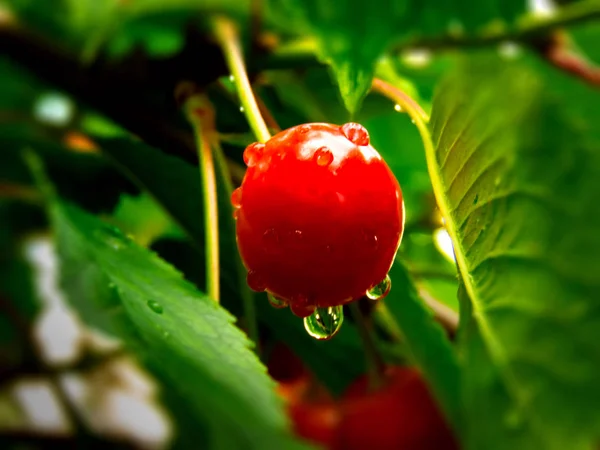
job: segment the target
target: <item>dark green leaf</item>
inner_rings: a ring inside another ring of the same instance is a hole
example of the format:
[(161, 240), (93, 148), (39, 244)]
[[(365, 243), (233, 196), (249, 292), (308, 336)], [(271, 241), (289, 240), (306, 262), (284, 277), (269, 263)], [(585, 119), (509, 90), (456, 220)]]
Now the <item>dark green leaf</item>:
[[(112, 327), (136, 347), (141, 355), (153, 361), (155, 365), (188, 402), (198, 418), (218, 420), (229, 425), (232, 438), (243, 448), (304, 448), (286, 435), (286, 424), (282, 407), (274, 392), (274, 384), (267, 376), (264, 368), (249, 348), (249, 343), (243, 333), (233, 325), (233, 318), (213, 301), (199, 292), (169, 265), (128, 239), (115, 228), (107, 226), (95, 218), (72, 206), (56, 202), (49, 207), (57, 237), (62, 273), (71, 273), (64, 285), (70, 299), (84, 292), (71, 290), (78, 271), (79, 277), (97, 281), (104, 279), (113, 294), (107, 301), (98, 285), (92, 287), (91, 294), (76, 303), (88, 301), (116, 326)], [(107, 304), (118, 300), (121, 310), (106, 311)]]
[(387, 307), (394, 317), (401, 329), (410, 353), (423, 372), (437, 398), (450, 421), (459, 432), (462, 420), (462, 409), (460, 393), (460, 370), (455, 352), (440, 325), (435, 322), (431, 313), (418, 297), (417, 291), (405, 266), (398, 261), (393, 266), (389, 274), (392, 281), (392, 288), (388, 297), (384, 300)]
[[(600, 237), (600, 210), (596, 207), (600, 193), (600, 93), (585, 84), (525, 56), (512, 61), (495, 56), (479, 54), (441, 85), (433, 107), (432, 130), (437, 149), (431, 159), (436, 193), (445, 214), (465, 289), (462, 293), (463, 308), (461, 337), (466, 375), (463, 387), (469, 420), (468, 448), (506, 449), (588, 449), (597, 443), (600, 427), (600, 390), (596, 379), (600, 369), (600, 345), (595, 337), (600, 326), (600, 311), (596, 303), (600, 293)], [(480, 426), (480, 414), (486, 414), (486, 426)]]

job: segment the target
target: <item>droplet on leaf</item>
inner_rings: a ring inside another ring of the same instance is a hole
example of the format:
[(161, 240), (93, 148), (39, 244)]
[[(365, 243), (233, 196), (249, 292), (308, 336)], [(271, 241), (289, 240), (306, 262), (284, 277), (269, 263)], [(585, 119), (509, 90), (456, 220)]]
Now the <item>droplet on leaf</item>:
[(157, 302), (153, 300), (148, 300), (147, 303), (148, 307), (154, 312), (158, 314), (162, 314), (163, 313), (163, 309), (162, 305)]

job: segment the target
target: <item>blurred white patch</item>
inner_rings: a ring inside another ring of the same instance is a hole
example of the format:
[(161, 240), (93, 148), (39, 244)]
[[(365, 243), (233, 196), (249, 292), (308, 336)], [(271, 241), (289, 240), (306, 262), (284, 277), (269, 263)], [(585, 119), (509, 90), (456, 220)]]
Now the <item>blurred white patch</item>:
[(35, 119), (47, 125), (58, 126), (64, 126), (68, 124), (73, 117), (75, 110), (75, 106), (72, 100), (68, 97), (57, 92), (50, 92), (40, 96), (34, 106), (33, 112)]
[(528, 8), (534, 15), (542, 17), (547, 17), (551, 16), (555, 14), (557, 9), (555, 3), (551, 0), (528, 0)]
[(439, 228), (434, 231), (433, 236), (435, 244), (437, 248), (449, 261), (456, 262), (452, 240), (445, 228)]
[(15, 382), (11, 390), (14, 398), (19, 403), (27, 422), (28, 427), (32, 430), (40, 432), (63, 433), (68, 433), (70, 429), (68, 420), (60, 404), (52, 387), (49, 382), (45, 380), (29, 379), (24, 379)]
[(411, 49), (406, 51), (401, 54), (401, 59), (404, 64), (417, 68), (421, 68), (425, 67), (430, 64), (432, 59), (432, 55), (430, 51), (425, 49)]
[(39, 346), (41, 358), (47, 363), (64, 365), (73, 362), (81, 355), (83, 330), (76, 315), (68, 308), (58, 285), (58, 272), (57, 261), (53, 243), (48, 236), (30, 238), (25, 245), (26, 258), (32, 267), (35, 289), (42, 308), (33, 329), (34, 338)]
[(41, 358), (50, 364), (65, 365), (73, 362), (80, 358), (83, 349), (81, 343), (82, 331), (77, 317), (69, 310), (59, 305), (53, 305), (44, 309), (41, 313), (36, 323), (33, 333), (36, 341), (41, 351)]
[(500, 55), (506, 59), (514, 59), (521, 55), (522, 51), (522, 47), (516, 43), (511, 41), (507, 41), (502, 43), (498, 47), (498, 51)]

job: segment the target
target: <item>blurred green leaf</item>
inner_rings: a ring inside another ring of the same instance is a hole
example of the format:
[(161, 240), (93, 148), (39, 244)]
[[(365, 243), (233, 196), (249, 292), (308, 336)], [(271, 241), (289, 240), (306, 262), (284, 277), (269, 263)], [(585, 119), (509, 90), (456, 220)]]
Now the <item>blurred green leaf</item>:
[(280, 28), (289, 34), (290, 28), (300, 34), (310, 33), (318, 40), (318, 56), (333, 68), (345, 106), (353, 114), (357, 112), (364, 97), (370, 88), (376, 63), (390, 44), (404, 42), (414, 38), (444, 36), (450, 32), (459, 33), (481, 31), (484, 26), (493, 24), (497, 27), (510, 26), (518, 16), (525, 12), (527, 4), (522, 0), (487, 0), (474, 5), (467, 1), (429, 3), (416, 0), (348, 0), (341, 2), (331, 2), (315, 0), (272, 0), (268, 5), (267, 13), (273, 26)]
[[(66, 270), (71, 274), (64, 286), (72, 301), (72, 289), (77, 273), (83, 278), (96, 274), (95, 279), (104, 278), (113, 295), (110, 301), (117, 300), (122, 307), (122, 314), (109, 314), (109, 319), (123, 323), (115, 327), (133, 344), (141, 355), (153, 361), (155, 365), (187, 401), (196, 416), (205, 420), (219, 417), (220, 422), (229, 424), (229, 430), (236, 443), (246, 448), (299, 449), (304, 447), (287, 435), (285, 417), (282, 406), (276, 396), (273, 383), (267, 376), (264, 368), (249, 348), (249, 343), (243, 333), (233, 325), (233, 317), (183, 279), (180, 273), (151, 253), (129, 240), (117, 229), (106, 225), (75, 207), (55, 201), (50, 206), (49, 211), (54, 225), (63, 276)], [(96, 302), (95, 307), (104, 311), (104, 300), (94, 288), (93, 295), (82, 301)], [(122, 332), (127, 326), (131, 331)]]
[(466, 376), (462, 386), (469, 419), (466, 448), (506, 449), (589, 449), (598, 443), (600, 390), (596, 379), (600, 369), (600, 345), (595, 337), (600, 326), (600, 312), (596, 306), (600, 291), (600, 237), (600, 210), (596, 207), (600, 192), (600, 93), (580, 81), (524, 56), (513, 60), (479, 53), (445, 81), (435, 99), (431, 124), (436, 147), (434, 171), (441, 177), (433, 186), (449, 210), (447, 224), (453, 241), (463, 281), (461, 345)]
[(419, 298), (415, 287), (406, 267), (397, 260), (389, 273), (392, 283), (392, 289), (384, 301), (389, 311), (395, 319), (400, 327), (410, 353), (423, 372), (437, 398), (450, 421), (458, 431), (461, 431), (462, 421), (462, 410), (460, 384), (461, 380), (461, 375), (456, 354), (442, 328), (434, 319), (432, 314)]

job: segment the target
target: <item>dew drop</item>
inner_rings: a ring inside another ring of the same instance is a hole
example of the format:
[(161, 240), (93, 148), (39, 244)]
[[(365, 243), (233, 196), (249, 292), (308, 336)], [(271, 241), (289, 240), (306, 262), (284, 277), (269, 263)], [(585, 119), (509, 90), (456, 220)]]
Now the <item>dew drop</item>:
[(125, 237), (119, 229), (115, 227), (110, 226), (99, 229), (94, 232), (95, 236), (114, 249), (119, 250), (127, 246), (127, 242)]
[(255, 271), (249, 271), (247, 275), (247, 283), (250, 288), (256, 292), (263, 292), (266, 288), (266, 283), (264, 279), (260, 274)]
[(403, 110), (401, 106), (402, 105), (396, 104), (395, 103), (394, 110), (398, 112), (402, 112)]
[(411, 123), (414, 124), (415, 124), (415, 120), (413, 119), (411, 119)]
[(308, 334), (312, 337), (318, 340), (329, 340), (339, 331), (343, 322), (343, 306), (334, 306), (332, 307), (317, 308), (312, 315), (304, 318), (304, 326)]
[(244, 150), (243, 157), (244, 163), (249, 167), (254, 166), (260, 159), (262, 155), (262, 151), (264, 148), (264, 144), (256, 142), (251, 144)]
[(330, 165), (333, 161), (334, 157), (332, 152), (325, 146), (324, 146), (317, 149), (314, 154), (313, 157), (316, 162), (318, 166), (326, 167)]
[(386, 297), (390, 291), (391, 287), (391, 280), (388, 274), (381, 282), (380, 282), (368, 290), (366, 294), (370, 300), (380, 300)]
[(305, 134), (309, 132), (310, 128), (308, 125), (302, 125), (297, 127), (297, 132), (301, 134)]
[(147, 305), (154, 313), (161, 314), (163, 313), (163, 309), (162, 305), (157, 302), (153, 300), (148, 300), (147, 303)]
[(267, 295), (268, 300), (271, 306), (278, 309), (284, 308), (288, 306), (288, 305), (287, 301), (281, 298), (276, 296), (270, 292), (268, 292)]
[(243, 106), (240, 106), (239, 111), (243, 113), (245, 110)]
[(300, 294), (293, 297), (289, 303), (290, 309), (294, 315), (302, 318), (307, 317), (313, 314), (316, 308), (315, 304), (310, 299), (308, 296)]
[(342, 126), (341, 129), (342, 132), (347, 139), (353, 143), (360, 146), (364, 146), (369, 145), (369, 135), (366, 129), (360, 124), (350, 122), (352, 123), (347, 123)]
[(235, 80), (235, 79), (234, 75), (230, 75), (229, 77), (229, 81), (234, 82)]
[(232, 192), (231, 199), (231, 203), (234, 208), (239, 208), (241, 207), (242, 193), (242, 189), (243, 188), (239, 187)]
[(236, 208), (236, 210), (235, 208), (232, 214), (233, 217), (236, 221), (239, 217), (240, 213), (240, 209)]

